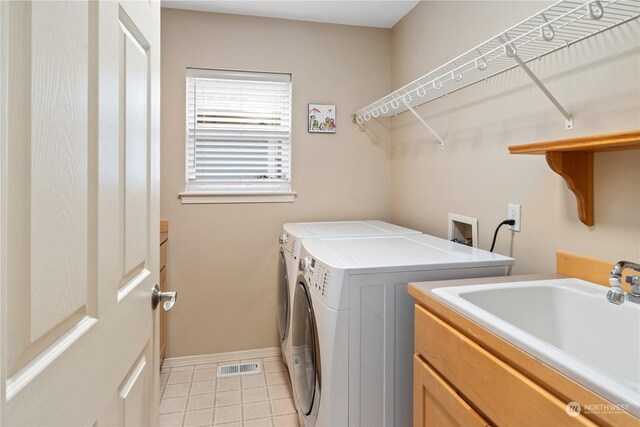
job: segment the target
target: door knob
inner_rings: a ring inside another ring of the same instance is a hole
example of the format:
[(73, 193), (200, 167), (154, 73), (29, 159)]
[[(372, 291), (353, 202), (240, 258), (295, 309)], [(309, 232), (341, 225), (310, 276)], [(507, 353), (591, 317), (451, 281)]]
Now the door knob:
[(160, 302), (163, 301), (163, 308), (165, 312), (169, 311), (174, 305), (176, 301), (177, 297), (177, 292), (162, 292), (158, 284), (156, 284), (152, 292), (152, 308), (155, 310)]

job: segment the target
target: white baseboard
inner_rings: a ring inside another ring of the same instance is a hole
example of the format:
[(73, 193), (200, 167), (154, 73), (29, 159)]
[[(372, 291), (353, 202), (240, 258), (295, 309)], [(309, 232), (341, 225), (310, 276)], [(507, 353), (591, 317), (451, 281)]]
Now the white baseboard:
[(215, 363), (223, 361), (240, 360), (245, 360), (266, 357), (282, 356), (281, 350), (278, 346), (273, 348), (269, 348), (231, 352), (180, 357), (170, 358), (166, 358), (162, 364), (163, 368), (167, 368), (192, 365), (196, 364)]

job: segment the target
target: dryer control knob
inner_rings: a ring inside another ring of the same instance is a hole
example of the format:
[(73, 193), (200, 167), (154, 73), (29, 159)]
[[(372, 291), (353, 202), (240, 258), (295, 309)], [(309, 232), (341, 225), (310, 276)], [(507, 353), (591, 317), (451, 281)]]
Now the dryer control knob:
[(284, 244), (286, 243), (288, 239), (288, 235), (286, 233), (282, 233), (279, 238), (279, 242), (280, 244)]
[(306, 272), (308, 271), (311, 264), (309, 259), (306, 257), (302, 258), (301, 258), (299, 262), (299, 270), (302, 271)]

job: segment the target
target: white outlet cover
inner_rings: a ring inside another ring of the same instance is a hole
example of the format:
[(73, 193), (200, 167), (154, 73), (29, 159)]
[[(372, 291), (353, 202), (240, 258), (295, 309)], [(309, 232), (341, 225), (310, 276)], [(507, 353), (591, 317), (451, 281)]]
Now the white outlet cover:
[(509, 203), (508, 206), (508, 213), (507, 215), (508, 219), (515, 219), (515, 223), (513, 226), (509, 226), (509, 229), (514, 231), (521, 232), (521, 204)]

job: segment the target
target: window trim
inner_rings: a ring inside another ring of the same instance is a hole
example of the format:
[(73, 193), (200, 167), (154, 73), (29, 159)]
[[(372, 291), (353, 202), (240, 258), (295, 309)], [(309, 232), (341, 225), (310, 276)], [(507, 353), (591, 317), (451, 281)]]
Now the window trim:
[(257, 191), (227, 192), (192, 191), (178, 193), (182, 204), (226, 204), (249, 203), (293, 203), (297, 196), (297, 192), (290, 191), (268, 192), (265, 191), (261, 192)]
[[(292, 176), (292, 133), (293, 121), (292, 112), (293, 102), (292, 95), (293, 77), (291, 73), (263, 72), (196, 68), (188, 67), (185, 76), (185, 121), (184, 125), (185, 139), (185, 159), (184, 163), (185, 171), (185, 190), (178, 194), (182, 204), (251, 203), (294, 203), (298, 193), (292, 190), (291, 186)], [(284, 79), (288, 75), (289, 87), (289, 109), (290, 113), (289, 142), (289, 182), (271, 185), (253, 185), (249, 184), (229, 185), (225, 188), (224, 184), (219, 185), (213, 184), (202, 184), (189, 180), (188, 161), (189, 137), (188, 121), (189, 107), (189, 78), (213, 78), (222, 76), (233, 78), (235, 74), (245, 78), (252, 75), (260, 80), (262, 75), (266, 81), (269, 76), (280, 76)]]

